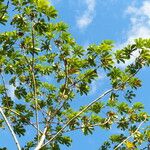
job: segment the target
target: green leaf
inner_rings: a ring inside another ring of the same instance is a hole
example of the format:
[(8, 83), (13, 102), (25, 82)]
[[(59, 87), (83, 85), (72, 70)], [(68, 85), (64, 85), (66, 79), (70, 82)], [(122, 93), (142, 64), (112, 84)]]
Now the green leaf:
[(96, 102), (93, 106), (92, 104), (91, 111), (97, 114), (101, 111), (102, 108), (104, 108), (104, 103), (100, 102)]
[(82, 130), (84, 134), (84, 135), (88, 135), (93, 133), (94, 128), (93, 127), (84, 126), (83, 125)]
[(4, 85), (0, 85), (0, 94), (4, 94), (6, 89), (5, 90), (5, 86)]
[(134, 103), (134, 104), (132, 108), (136, 110), (140, 111), (145, 108), (144, 107), (144, 106), (141, 102), (138, 102)]
[(16, 86), (15, 92), (14, 92), (16, 97), (19, 99), (24, 98), (25, 98), (25, 97), (27, 94), (26, 89), (24, 87), (18, 86), (17, 88)]
[(122, 134), (118, 135), (120, 134), (115, 134), (111, 136), (110, 135), (110, 139), (114, 144), (115, 142), (119, 143), (123, 141), (126, 137)]

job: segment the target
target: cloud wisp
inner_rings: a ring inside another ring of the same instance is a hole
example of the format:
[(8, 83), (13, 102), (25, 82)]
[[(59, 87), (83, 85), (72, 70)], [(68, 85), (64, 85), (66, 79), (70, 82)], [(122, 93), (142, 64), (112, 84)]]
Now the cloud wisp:
[[(140, 7), (136, 7), (135, 4), (132, 5), (127, 8), (125, 12), (127, 16), (128, 14), (130, 18), (130, 25), (131, 25), (127, 33), (126, 34), (126, 41), (117, 45), (118, 49), (120, 49), (129, 44), (133, 43), (134, 41), (134, 39), (141, 38), (150, 38), (150, 1), (146, 0), (145, 0)], [(139, 52), (138, 51), (134, 51), (132, 55), (130, 60), (126, 61), (126, 63), (125, 64), (121, 64), (118, 66), (123, 67), (124, 67), (130, 64), (139, 56)]]
[(83, 13), (81, 16), (78, 16), (76, 21), (78, 28), (83, 29), (85, 29), (88, 25), (92, 23), (94, 17), (95, 11), (94, 12), (96, 4), (96, 0), (85, 0), (85, 3), (87, 8)]
[(132, 41), (133, 39), (141, 37), (142, 38), (150, 38), (150, 1), (146, 1), (148, 0), (144, 1), (143, 0), (142, 6), (138, 7), (140, 8), (134, 6), (133, 4), (133, 6), (129, 6), (126, 11), (126, 13), (130, 15), (131, 27), (130, 31), (128, 33), (128, 41)]

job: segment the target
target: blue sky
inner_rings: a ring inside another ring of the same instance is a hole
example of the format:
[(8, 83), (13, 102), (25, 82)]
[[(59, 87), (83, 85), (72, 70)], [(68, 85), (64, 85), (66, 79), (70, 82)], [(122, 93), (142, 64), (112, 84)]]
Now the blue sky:
[[(96, 43), (97, 44), (106, 39), (114, 40), (116, 45), (115, 49), (118, 49), (128, 44), (133, 42), (133, 39), (140, 37), (145, 38), (150, 38), (150, 0), (64, 0), (51, 0), (52, 4), (56, 6), (56, 7), (59, 12), (59, 19), (69, 24), (69, 29), (73, 36), (74, 36), (78, 43), (86, 47), (88, 45), (92, 43)], [(109, 134), (113, 134), (119, 132), (116, 130), (112, 130), (107, 133), (101, 130), (97, 129), (95, 133), (91, 136), (86, 137), (82, 135), (80, 131), (71, 133), (73, 138), (73, 142), (72, 146), (68, 148), (62, 146), (62, 150), (85, 150), (83, 149), (90, 150), (98, 150), (99, 146), (102, 142)], [(145, 110), (150, 113), (149, 91), (150, 87), (150, 68), (145, 68), (137, 75), (143, 80), (143, 86), (136, 92), (137, 94), (135, 101), (142, 101), (145, 105)], [(92, 83), (92, 91), (87, 101), (81, 103), (85, 104), (92, 99), (96, 98), (100, 93), (106, 89), (108, 85), (105, 85), (106, 82), (105, 75), (101, 72), (98, 81)], [(131, 61), (127, 62), (127, 64), (131, 62), (136, 57), (137, 53), (135, 53)]]
[[(146, 38), (150, 37), (150, 0), (51, 0), (51, 3), (55, 6), (59, 13), (59, 20), (63, 20), (65, 22), (69, 25), (69, 29), (72, 34), (75, 38), (77, 42), (85, 47), (90, 44), (95, 43), (97, 44), (106, 39), (115, 40), (115, 48), (118, 49), (131, 42), (136, 38), (141, 37)], [(83, 136), (80, 131), (70, 133), (71, 137), (73, 137), (73, 144), (69, 148), (62, 146), (62, 150), (97, 150), (104, 139), (106, 139), (108, 135), (119, 132), (116, 130), (112, 130), (107, 133), (97, 128), (93, 135), (87, 136)], [(150, 68), (144, 68), (138, 76), (143, 80), (143, 86), (137, 91), (137, 95), (134, 101), (142, 101), (145, 105), (145, 110), (150, 113), (150, 98), (149, 94), (150, 84)], [(98, 80), (92, 83), (92, 89), (90, 93), (88, 98), (82, 97), (80, 103), (85, 104), (94, 99), (107, 89), (109, 85), (104, 74), (100, 72)], [(4, 142), (5, 140), (10, 141), (10, 150), (13, 147), (12, 138), (5, 134), (4, 133), (2, 141), (0, 138), (0, 144)], [(79, 107), (75, 100), (74, 107)], [(135, 52), (134, 56), (138, 55)], [(87, 99), (83, 101), (82, 99)], [(2, 134), (5, 132), (1, 132)], [(30, 135), (30, 131), (28, 134)]]

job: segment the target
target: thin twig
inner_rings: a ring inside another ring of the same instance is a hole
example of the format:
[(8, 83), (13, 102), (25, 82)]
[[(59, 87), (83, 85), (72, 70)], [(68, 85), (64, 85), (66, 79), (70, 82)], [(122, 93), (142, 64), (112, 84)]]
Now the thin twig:
[[(88, 126), (88, 125), (81, 126), (76, 128), (64, 131), (63, 133), (65, 133), (73, 131), (82, 129), (86, 127), (93, 128), (93, 127), (106, 125), (110, 120), (112, 118), (108, 118), (104, 123), (99, 123), (93, 124)], [(48, 136), (52, 136), (56, 134), (57, 133), (54, 133), (50, 135)]]
[(8, 120), (3, 111), (1, 107), (0, 108), (0, 112), (5, 121), (7, 125), (9, 130), (10, 130), (10, 134), (11, 133), (14, 140), (16, 144), (18, 150), (21, 150), (21, 147), (17, 138)]

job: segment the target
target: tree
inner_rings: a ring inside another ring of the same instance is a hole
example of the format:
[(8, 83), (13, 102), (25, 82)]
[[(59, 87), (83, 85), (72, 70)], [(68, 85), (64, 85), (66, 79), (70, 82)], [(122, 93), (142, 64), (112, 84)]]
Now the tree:
[[(150, 138), (150, 127), (145, 125), (150, 116), (144, 110), (143, 104), (139, 102), (133, 103), (132, 99), (135, 97), (135, 92), (141, 85), (141, 80), (135, 76), (144, 67), (150, 65), (150, 39), (136, 39), (133, 44), (128, 45), (120, 50), (114, 50), (114, 45), (112, 41), (108, 40), (104, 40), (98, 45), (92, 44), (86, 49), (77, 44), (75, 40), (68, 31), (68, 26), (63, 22), (57, 22), (57, 10), (50, 4), (48, 0), (14, 0), (8, 1), (0, 0), (0, 24), (8, 27), (6, 32), (1, 32), (0, 37), (0, 74), (1, 78), (0, 85), (0, 110), (1, 116), (0, 123), (0, 127), (10, 131), (18, 150), (27, 150), (32, 148), (44, 150), (44, 149), (59, 150), (60, 144), (70, 146), (72, 141), (71, 137), (66, 134), (76, 130), (81, 130), (84, 135), (92, 134), (96, 126), (107, 130), (111, 129), (114, 124), (118, 130), (122, 130), (124, 134), (113, 135), (99, 148), (105, 150), (114, 148), (115, 150), (136, 149), (140, 145), (146, 146)], [(90, 88), (91, 82), (97, 78), (99, 70), (105, 72), (110, 82), (110, 89), (101, 94), (100, 96), (86, 105), (80, 107), (78, 111), (73, 110), (72, 101), (75, 101), (80, 104), (79, 95), (88, 95)], [(124, 68), (120, 68), (118, 64), (124, 63), (131, 58), (133, 52), (138, 51), (139, 54), (135, 60)], [(19, 139), (26, 135), (27, 130), (35, 131), (25, 145), (20, 145)], [(9, 88), (8, 84), (14, 87), (14, 96), (10, 96), (8, 92)]]

